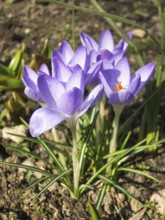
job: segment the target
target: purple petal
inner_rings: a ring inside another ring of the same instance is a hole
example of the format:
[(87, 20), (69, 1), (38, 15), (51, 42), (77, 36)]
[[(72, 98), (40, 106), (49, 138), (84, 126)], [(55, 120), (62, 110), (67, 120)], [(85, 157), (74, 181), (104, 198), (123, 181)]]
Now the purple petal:
[(61, 54), (58, 50), (54, 50), (52, 53), (51, 62), (52, 72), (52, 76), (55, 77), (56, 77), (56, 65), (55, 61), (57, 58), (62, 61), (60, 62), (63, 62), (63, 59)]
[[(110, 75), (110, 70), (103, 70), (103, 71), (99, 73), (99, 76), (100, 80), (102, 83), (104, 87), (104, 91), (107, 97), (109, 98), (110, 96), (113, 92), (113, 88), (114, 86), (111, 81), (111, 77), (109, 77)], [(113, 73), (116, 74), (115, 72)], [(115, 71), (117, 70), (113, 70)]]
[(89, 53), (91, 50), (96, 50), (97, 52), (98, 48), (98, 45), (95, 40), (85, 33), (81, 32), (83, 33), (80, 33), (80, 39), (82, 43), (82, 45), (86, 47)]
[(150, 63), (142, 67), (137, 71), (135, 72), (135, 76), (140, 75), (141, 77), (141, 82), (137, 92), (136, 91), (136, 95), (149, 80), (152, 76), (154, 72), (156, 65), (156, 64), (157, 63), (153, 62), (151, 63)]
[(26, 95), (28, 97), (34, 101), (42, 101), (42, 99), (40, 97), (38, 92), (36, 91), (35, 91), (29, 87), (25, 87), (24, 92)]
[(100, 68), (101, 70), (102, 61), (99, 61), (97, 62), (90, 67), (86, 75), (85, 76), (85, 84), (92, 84), (96, 82), (94, 81), (98, 81), (99, 74)]
[(80, 90), (77, 88), (73, 88), (72, 90), (65, 93), (60, 97), (59, 98), (57, 101), (57, 106), (58, 110), (62, 113), (67, 117), (73, 116), (79, 109), (82, 103), (83, 97), (81, 90)]
[[(121, 39), (117, 45), (115, 47), (113, 51), (113, 54), (115, 54), (121, 51), (122, 53), (122, 51), (125, 52), (127, 50), (128, 46), (128, 44), (125, 40)], [(133, 33), (129, 32), (127, 34), (128, 39), (132, 40), (130, 39), (132, 39), (132, 34)]]
[(120, 90), (119, 92), (113, 93), (110, 95), (109, 99), (109, 103), (113, 105), (113, 104), (120, 105), (124, 105), (130, 103), (133, 99), (134, 98), (134, 94), (133, 94), (128, 91), (124, 90)]
[(103, 31), (100, 37), (99, 42), (99, 49), (106, 49), (110, 51), (113, 51), (114, 47), (114, 42), (111, 32), (108, 30), (104, 30), (106, 31)]
[(38, 77), (38, 86), (41, 98), (50, 106), (54, 108), (56, 107), (56, 101), (65, 91), (65, 89), (63, 85), (59, 81), (52, 77), (47, 75), (42, 75)]
[(60, 51), (62, 55), (63, 60), (66, 65), (68, 65), (70, 61), (74, 55), (74, 53), (70, 45), (67, 41), (63, 41), (60, 48)]
[(110, 61), (111, 61), (111, 64), (112, 62), (115, 67), (116, 65), (122, 58), (124, 54), (124, 51), (120, 51), (114, 55), (113, 56)]
[(97, 58), (99, 54), (100, 53), (94, 50), (93, 50), (91, 51), (90, 51), (88, 59), (89, 59), (89, 66), (91, 66), (97, 62)]
[(24, 66), (24, 73), (22, 79), (22, 80), (25, 85), (26, 86), (27, 86), (35, 90), (37, 89), (37, 80), (38, 76), (34, 70), (27, 66)]
[(114, 67), (110, 61), (105, 59), (106, 60), (103, 60), (102, 64), (102, 68), (103, 70), (107, 70), (114, 69)]
[(135, 94), (133, 95), (137, 94), (137, 92), (139, 89), (141, 83), (141, 79), (140, 75), (138, 75), (134, 77), (129, 86), (127, 89), (130, 93)]
[(46, 64), (42, 64), (39, 69), (38, 72), (40, 74), (45, 74), (50, 75), (49, 69), (48, 68)]
[(83, 94), (84, 90), (84, 85), (85, 87), (84, 78), (84, 73), (80, 66), (79, 65), (75, 65), (77, 66), (74, 66), (74, 71), (68, 81), (66, 86), (66, 90), (68, 91), (74, 89), (72, 88), (77, 88), (81, 90)]
[(69, 63), (70, 66), (71, 64), (71, 66), (79, 64), (83, 70), (85, 69), (87, 57), (87, 51), (85, 47), (84, 46), (80, 46), (76, 51), (73, 57)]
[(61, 122), (65, 119), (65, 117), (56, 112), (49, 108), (41, 108), (37, 110), (33, 113), (33, 114), (30, 120), (30, 124), (29, 124), (31, 136), (36, 137), (48, 130), (52, 128)]
[(98, 55), (98, 60), (103, 59), (101, 60), (106, 59), (111, 60), (113, 57), (113, 55), (109, 50), (105, 49), (106, 50), (101, 50), (100, 53), (99, 57)]
[(98, 85), (92, 90), (88, 96), (84, 101), (81, 107), (80, 113), (79, 113), (78, 117), (80, 117), (82, 115), (91, 107), (100, 99), (103, 93), (103, 85), (100, 84)]
[(53, 63), (54, 63), (55, 71), (55, 78), (60, 81), (66, 83), (71, 76), (72, 74), (72, 72), (69, 67), (62, 62), (59, 58), (54, 58)]
[(121, 59), (114, 68), (120, 71), (120, 73), (117, 77), (117, 79), (115, 75), (114, 78), (116, 78), (117, 81), (115, 82), (117, 83), (121, 82), (122, 86), (125, 88), (129, 86), (131, 78), (131, 72), (129, 64), (128, 59), (124, 57), (124, 58)]

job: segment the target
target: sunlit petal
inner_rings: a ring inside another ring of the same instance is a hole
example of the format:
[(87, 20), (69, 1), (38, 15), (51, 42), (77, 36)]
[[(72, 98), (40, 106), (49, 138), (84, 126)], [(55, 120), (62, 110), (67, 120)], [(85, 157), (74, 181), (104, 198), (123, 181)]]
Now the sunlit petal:
[(41, 108), (37, 110), (33, 113), (33, 114), (30, 120), (29, 128), (30, 126), (30, 132), (33, 137), (36, 137), (52, 128), (61, 122), (65, 119), (65, 117), (61, 115), (57, 112), (56, 112), (49, 108)]

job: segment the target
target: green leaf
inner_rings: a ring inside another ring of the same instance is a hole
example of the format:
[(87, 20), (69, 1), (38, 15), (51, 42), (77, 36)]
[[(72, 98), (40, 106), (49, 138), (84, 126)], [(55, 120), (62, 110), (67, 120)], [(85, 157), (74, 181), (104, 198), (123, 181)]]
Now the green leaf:
[(68, 171), (65, 171), (56, 177), (51, 181), (37, 194), (34, 199), (36, 199), (46, 190), (52, 185), (56, 182), (62, 177), (69, 173), (70, 172), (72, 171), (70, 170), (66, 170)]
[(9, 78), (3, 79), (1, 78), (1, 74), (0, 77), (0, 89), (9, 90), (20, 90), (24, 88), (22, 81), (19, 79), (12, 79), (8, 77)]
[(144, 171), (139, 170), (130, 168), (128, 167), (124, 167), (122, 168), (118, 168), (118, 171), (122, 171), (131, 172), (145, 176), (148, 178), (149, 178), (157, 182), (161, 182), (160, 181), (151, 175), (147, 173)]
[(3, 76), (6, 77), (10, 75), (10, 69), (4, 65), (2, 64), (0, 64), (0, 81), (2, 76), (3, 78)]
[(11, 145), (2, 143), (3, 146), (7, 148), (11, 149), (16, 152), (23, 155), (24, 156), (28, 156), (32, 158), (34, 158), (38, 160), (42, 161), (46, 164), (49, 165), (47, 164), (51, 165), (48, 161), (41, 158), (41, 157), (34, 153), (32, 153), (19, 147), (18, 145), (18, 147)]
[(30, 189), (41, 182), (51, 177), (45, 176), (42, 177), (34, 181), (31, 185), (26, 188), (26, 190)]
[(17, 77), (20, 71), (20, 67), (22, 64), (23, 55), (24, 51), (24, 47), (22, 48), (16, 52), (15, 56), (14, 56), (9, 65), (10, 73), (11, 76), (13, 77)]
[(43, 55), (48, 58), (51, 58), (51, 55), (52, 51), (48, 43), (48, 42), (47, 38), (44, 43), (44, 47), (42, 51), (42, 55)]
[(9, 166), (18, 168), (22, 168), (33, 171), (40, 173), (42, 173), (42, 174), (50, 177), (54, 177), (52, 178), (56, 177), (56, 176), (44, 170), (31, 166), (20, 164), (12, 163), (10, 162), (0, 161), (0, 164)]
[(112, 185), (123, 193), (127, 196), (133, 199), (138, 203), (143, 206), (145, 205), (142, 203), (137, 199), (128, 191), (125, 189), (120, 185), (115, 182), (115, 181), (108, 179), (105, 177), (101, 175), (100, 174), (100, 178), (106, 182)]
[[(65, 147), (70, 149), (70, 147), (66, 146), (64, 146), (66, 145), (58, 142), (46, 140), (42, 139), (44, 140), (41, 140), (47, 144), (50, 144), (50, 148), (64, 155), (65, 156), (69, 159), (70, 157), (65, 151), (58, 147), (56, 146), (60, 146)], [(39, 139), (25, 136), (12, 133), (8, 132), (8, 134), (18, 137), (20, 137), (24, 140), (34, 143), (38, 144), (42, 144)]]
[(100, 217), (99, 213), (95, 207), (92, 203), (91, 204), (89, 200), (88, 203), (88, 205), (91, 216), (91, 219), (94, 220), (101, 220), (101, 215)]

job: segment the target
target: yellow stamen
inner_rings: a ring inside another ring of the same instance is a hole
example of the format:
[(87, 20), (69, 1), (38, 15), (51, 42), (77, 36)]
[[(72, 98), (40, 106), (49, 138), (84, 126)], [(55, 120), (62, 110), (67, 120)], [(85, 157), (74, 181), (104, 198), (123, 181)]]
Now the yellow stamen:
[(123, 82), (120, 82), (116, 84), (115, 90), (118, 91), (122, 90), (123, 88), (121, 84)]

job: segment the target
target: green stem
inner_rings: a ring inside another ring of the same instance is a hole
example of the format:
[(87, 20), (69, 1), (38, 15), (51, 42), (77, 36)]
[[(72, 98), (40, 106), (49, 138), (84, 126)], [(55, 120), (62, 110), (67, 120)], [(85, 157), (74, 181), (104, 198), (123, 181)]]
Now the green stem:
[[(109, 146), (109, 154), (112, 153), (114, 153), (116, 151), (117, 147), (117, 138), (119, 123), (120, 116), (122, 111), (124, 107), (125, 106), (117, 105), (113, 105), (113, 110), (114, 108), (115, 115), (113, 123), (113, 131)], [(110, 165), (108, 168), (107, 166), (106, 172), (109, 176), (111, 169)], [(110, 159), (109, 157), (107, 162), (109, 162), (111, 158)]]
[(116, 151), (117, 145), (117, 137), (119, 122), (120, 116), (123, 109), (121, 106), (113, 106), (114, 112), (115, 112), (115, 116), (113, 124), (113, 131), (112, 136), (109, 147), (109, 153), (112, 153)]
[(76, 120), (73, 116), (73, 118), (69, 119), (69, 123), (72, 135), (73, 148), (72, 149), (72, 157), (73, 173), (73, 177), (74, 191), (74, 195), (77, 199), (79, 195), (78, 194), (79, 185), (80, 177), (80, 166), (78, 156), (78, 152), (77, 139), (76, 124)]
[(99, 146), (100, 144), (101, 136), (103, 132), (104, 126), (105, 110), (105, 97), (103, 97), (103, 99), (99, 102), (98, 102), (96, 106), (97, 106), (99, 110), (99, 114), (96, 122), (96, 146)]

